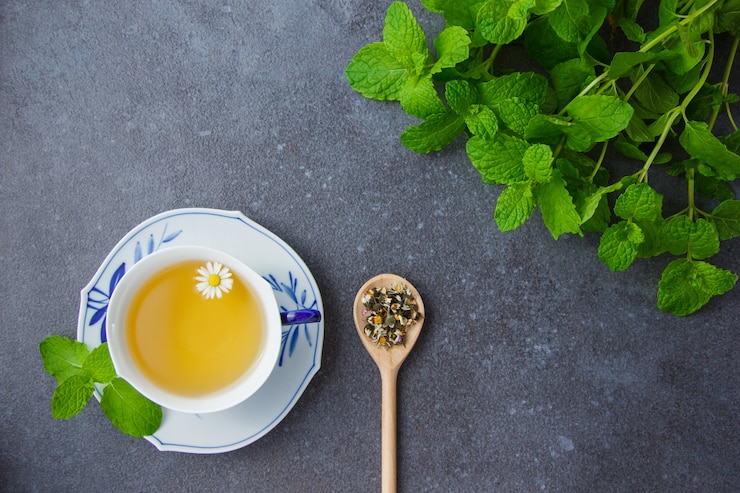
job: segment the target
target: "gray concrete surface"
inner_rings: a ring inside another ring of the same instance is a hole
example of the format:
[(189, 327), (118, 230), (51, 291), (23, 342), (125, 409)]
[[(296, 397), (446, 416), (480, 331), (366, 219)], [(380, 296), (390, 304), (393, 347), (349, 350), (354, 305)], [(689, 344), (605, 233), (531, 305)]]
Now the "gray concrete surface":
[[(491, 218), (499, 188), (485, 185), (467, 160), (462, 139), (441, 153), (423, 157), (406, 150), (397, 138), (411, 120), (397, 105), (365, 100), (348, 87), (342, 70), (358, 48), (379, 38), (387, 3), (364, 0), (240, 2), (1, 2), (0, 17), (0, 492), (248, 491), (313, 493), (380, 490), (380, 381), (354, 330), (350, 303), (365, 279), (387, 270), (408, 277), (422, 293), (429, 313), (421, 339), (402, 369), (399, 382), (399, 492), (589, 492), (678, 491), (731, 492), (740, 489), (740, 393), (737, 288), (692, 317), (678, 319), (655, 307), (656, 284), (667, 257), (644, 261), (624, 273), (612, 274), (596, 257), (597, 237), (564, 237), (555, 242), (537, 219), (513, 233), (500, 233)], [(164, 210), (195, 206), (239, 210), (285, 239), (306, 261), (321, 287), (326, 309), (326, 333), (322, 368), (292, 412), (271, 433), (246, 448), (220, 455), (165, 453), (115, 430), (95, 403), (69, 422), (53, 421), (48, 407), (55, 381), (43, 372), (37, 344), (49, 334), (74, 335), (80, 292), (118, 239), (140, 222)], [(739, 242), (725, 243), (716, 264), (738, 271)], [(426, 13), (423, 25), (441, 29), (441, 18)]]

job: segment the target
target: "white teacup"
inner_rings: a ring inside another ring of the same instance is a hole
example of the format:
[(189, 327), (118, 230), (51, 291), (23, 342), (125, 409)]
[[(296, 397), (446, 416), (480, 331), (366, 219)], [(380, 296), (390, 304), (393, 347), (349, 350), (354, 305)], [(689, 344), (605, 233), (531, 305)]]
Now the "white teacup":
[(177, 246), (163, 249), (147, 256), (135, 264), (120, 280), (110, 300), (107, 317), (107, 339), (112, 360), (117, 373), (142, 394), (163, 407), (187, 413), (204, 413), (220, 411), (239, 404), (262, 387), (275, 367), (281, 344), (281, 317), (295, 324), (295, 313), (281, 314), (270, 284), (237, 258), (220, 251), (202, 246)]

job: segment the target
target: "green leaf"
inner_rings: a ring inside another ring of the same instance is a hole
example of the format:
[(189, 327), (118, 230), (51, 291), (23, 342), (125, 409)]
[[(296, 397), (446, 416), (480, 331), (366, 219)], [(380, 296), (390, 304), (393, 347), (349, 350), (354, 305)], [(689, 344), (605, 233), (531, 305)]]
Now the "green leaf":
[(645, 142), (653, 142), (655, 139), (650, 130), (643, 120), (636, 114), (633, 115), (625, 131), (631, 140), (638, 143)]
[(693, 261), (683, 258), (672, 261), (667, 266), (658, 285), (657, 301), (659, 309), (681, 316), (689, 315), (704, 306), (713, 296), (720, 295), (732, 289), (737, 280), (737, 275), (731, 272), (702, 261)]
[(492, 110), (487, 106), (475, 104), (469, 107), (465, 122), (468, 128), (473, 135), (489, 140), (494, 137), (498, 130), (498, 121), (496, 116)]
[(93, 349), (83, 363), (83, 368), (87, 374), (91, 376), (94, 381), (100, 383), (108, 383), (117, 376), (108, 349), (108, 343), (106, 342)]
[(417, 126), (412, 126), (405, 130), (400, 139), (403, 144), (408, 148), (419, 153), (427, 153), (440, 150), (451, 142), (465, 130), (465, 119), (462, 117), (452, 112), (431, 114), (428, 118)]
[(716, 137), (712, 133), (709, 129), (707, 124), (703, 122), (689, 121), (680, 136), (679, 141), (681, 145), (691, 156), (696, 158), (705, 163), (713, 169), (718, 178), (729, 181), (736, 179), (740, 174), (740, 156), (730, 150)]
[(700, 173), (696, 173), (694, 177), (696, 193), (704, 197), (712, 198), (721, 201), (730, 200), (735, 198), (735, 193), (732, 187), (728, 182), (705, 176)]
[(693, 221), (685, 215), (679, 215), (667, 220), (663, 232), (665, 245), (666, 249), (673, 255), (680, 255), (687, 253), (694, 259), (705, 259), (714, 255), (719, 251), (720, 243), (718, 234), (713, 224), (706, 220), (700, 219)]
[(556, 98), (558, 102), (558, 107), (562, 108), (576, 96), (595, 75), (593, 66), (587, 65), (579, 58), (560, 63), (551, 69), (550, 73), (553, 83)]
[(429, 54), (424, 33), (415, 18), (411, 10), (405, 3), (396, 1), (392, 3), (387, 10), (383, 32), (383, 40), (388, 53), (405, 67), (410, 68), (416, 66), (412, 54), (421, 54), (425, 58), (429, 58)]
[(662, 203), (663, 197), (645, 182), (628, 186), (622, 194), (617, 199), (614, 206), (614, 213), (622, 219), (651, 220), (662, 218)]
[(638, 247), (644, 241), (645, 237), (641, 229), (635, 223), (626, 221), (621, 221), (612, 225), (605, 231), (601, 237), (598, 249), (598, 257), (613, 271), (621, 271), (626, 269), (632, 264), (638, 253)]
[(572, 59), (577, 58), (581, 56), (575, 43), (569, 43), (560, 38), (550, 26), (547, 17), (543, 16), (531, 21), (527, 27), (524, 34), (524, 44), (530, 57), (539, 63), (547, 71), (559, 63)]
[(646, 258), (656, 256), (666, 252), (666, 250), (663, 239), (663, 231), (665, 224), (664, 220), (661, 218), (651, 220), (635, 221), (642, 231), (644, 235), (644, 241), (638, 246), (638, 257)]
[(619, 52), (614, 55), (608, 71), (609, 78), (613, 80), (629, 75), (634, 69), (642, 64), (652, 62), (659, 60), (663, 57), (660, 53), (634, 51), (636, 52)]
[(408, 69), (394, 58), (390, 54), (382, 42), (376, 42), (361, 48), (352, 59), (345, 70), (345, 74), (351, 88), (368, 98), (378, 100), (399, 100), (405, 81), (408, 76)]
[(627, 180), (623, 179), (608, 186), (599, 187), (595, 190), (587, 195), (585, 197), (578, 208), (579, 215), (581, 216), (581, 222), (584, 223), (590, 219), (604, 200), (607, 194), (620, 190), (624, 187)]
[(660, 0), (659, 5), (658, 15), (659, 25), (662, 26), (668, 25), (678, 18), (676, 13), (677, 5), (677, 0)]
[(57, 387), (52, 396), (51, 404), (52, 416), (56, 419), (69, 419), (78, 414), (86, 405), (92, 396), (94, 391), (94, 385), (92, 380), (89, 376), (81, 374), (74, 374), (62, 381)]
[(87, 358), (89, 351), (87, 347), (84, 343), (61, 336), (55, 335), (47, 338), (42, 341), (39, 346), (40, 352), (46, 372), (53, 376), (57, 379), (57, 383), (60, 383), (72, 376), (78, 374), (82, 369), (84, 360)]
[(535, 0), (534, 5), (531, 10), (531, 12), (537, 15), (543, 15), (551, 12), (555, 9), (562, 4), (563, 0)]
[(715, 33), (729, 32), (735, 38), (740, 37), (740, 0), (726, 0), (718, 10), (716, 14), (716, 28)]
[(461, 80), (451, 80), (445, 86), (445, 97), (450, 107), (458, 114), (464, 116), (468, 111), (470, 106), (476, 102), (477, 98), (477, 91), (467, 81)]
[(469, 139), (466, 145), (467, 153), (473, 165), (481, 174), (485, 183), (509, 185), (527, 180), (522, 161), (524, 155), (530, 144), (518, 138), (499, 133), (491, 141), (476, 136)]
[(422, 0), (422, 3), (429, 11), (442, 13), (446, 21), (447, 26), (460, 26), (470, 31), (474, 30), (477, 16), (481, 6), (487, 2), (487, 0)]
[[(670, 72), (679, 75), (685, 74), (693, 69), (696, 65), (700, 63), (704, 56), (705, 52), (705, 43), (699, 38), (692, 44), (679, 38), (671, 45), (670, 40), (665, 43), (671, 47), (667, 52), (670, 56), (665, 57), (664, 62), (667, 66)], [(691, 50), (687, 49), (687, 46), (691, 46)]]
[[(666, 113), (679, 105), (679, 95), (664, 81), (662, 77), (653, 71), (647, 74), (636, 88), (633, 95), (640, 101), (647, 110), (659, 113)], [(632, 75), (632, 80), (634, 84), (638, 78), (644, 74), (644, 70), (639, 66)]]
[(577, 98), (567, 106), (567, 112), (573, 120), (586, 129), (595, 140), (602, 141), (607, 140), (615, 136), (628, 125), (634, 111), (632, 107), (626, 102), (617, 97), (609, 96), (594, 95)]
[(523, 9), (512, 8), (522, 4), (517, 0), (489, 0), (480, 9), (478, 13), (477, 24), (483, 37), (493, 44), (507, 44), (518, 38), (524, 31), (527, 25), (528, 16), (528, 12)]
[(430, 71), (435, 74), (445, 68), (452, 67), (469, 58), (470, 38), (466, 29), (458, 26), (450, 26), (446, 28), (435, 38), (434, 43), (438, 60)]
[(544, 223), (555, 239), (564, 233), (576, 233), (581, 235), (580, 224), (580, 217), (573, 202), (571, 197), (566, 188), (566, 184), (559, 170), (553, 170), (552, 178), (550, 182), (540, 185), (538, 191), (537, 202), (540, 208)]
[(409, 114), (421, 118), (425, 118), (431, 115), (445, 112), (446, 108), (439, 97), (433, 83), (430, 75), (421, 78), (409, 77), (406, 81), (400, 95), (400, 102), (403, 109)]
[(731, 239), (740, 236), (740, 200), (726, 200), (721, 203), (712, 211), (711, 218), (717, 230), (719, 238), (722, 241)]
[(560, 6), (551, 13), (548, 18), (551, 27), (562, 39), (568, 42), (577, 43), (584, 39), (584, 34), (590, 30), (590, 25), (588, 16), (589, 12), (589, 3), (585, 0), (563, 0)]
[(528, 124), (531, 119), (540, 112), (539, 108), (536, 104), (514, 97), (516, 98), (507, 99), (500, 102), (497, 107), (499, 119), (509, 128), (520, 135), (524, 134)]
[(526, 150), (522, 158), (524, 169), (526, 174), (529, 179), (539, 183), (548, 183), (552, 178), (553, 167), (552, 169), (553, 154), (551, 149), (548, 145), (542, 144), (534, 144)]
[(594, 141), (590, 132), (585, 125), (575, 122), (569, 122), (565, 118), (554, 115), (537, 114), (528, 123), (524, 133), (524, 137), (529, 140), (556, 145), (564, 133), (567, 137), (565, 144), (565, 148), (578, 152), (584, 152), (589, 150), (594, 146)]
[(160, 427), (162, 419), (162, 408), (152, 402), (137, 391), (127, 382), (121, 378), (115, 378), (104, 388), (100, 404), (102, 409), (117, 429), (136, 438), (151, 435)]
[(498, 198), (494, 216), (496, 223), (501, 231), (510, 231), (515, 229), (525, 222), (532, 214), (535, 208), (536, 202), (533, 193), (531, 182), (518, 182), (510, 185), (503, 190)]
[(478, 85), (480, 97), (480, 102), (489, 106), (495, 109), (502, 101), (510, 100), (514, 98), (541, 106), (545, 103), (548, 90), (548, 83), (546, 78), (533, 72), (515, 72), (515, 73), (499, 77), (485, 83)]
[(646, 35), (643, 29), (638, 23), (631, 19), (622, 17), (617, 24), (622, 30), (625, 35), (629, 40), (640, 44), (644, 42), (646, 38)]

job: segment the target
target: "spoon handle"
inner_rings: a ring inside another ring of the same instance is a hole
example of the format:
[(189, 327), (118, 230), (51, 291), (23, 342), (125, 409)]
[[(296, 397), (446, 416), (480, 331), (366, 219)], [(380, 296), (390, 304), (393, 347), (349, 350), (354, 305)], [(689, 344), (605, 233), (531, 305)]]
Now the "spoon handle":
[(382, 470), (381, 483), (381, 489), (382, 493), (396, 493), (397, 462), (396, 441), (396, 417), (397, 397), (396, 386), (397, 382), (398, 368), (395, 368), (387, 368), (381, 372), (382, 390), (382, 405), (381, 424), (382, 428), (381, 443)]

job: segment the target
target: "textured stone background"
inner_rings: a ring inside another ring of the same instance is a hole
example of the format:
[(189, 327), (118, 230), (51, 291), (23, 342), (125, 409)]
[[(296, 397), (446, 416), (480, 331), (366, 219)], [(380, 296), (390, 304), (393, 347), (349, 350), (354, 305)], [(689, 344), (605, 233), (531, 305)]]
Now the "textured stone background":
[[(363, 492), (380, 490), (380, 381), (354, 330), (350, 309), (355, 292), (368, 277), (388, 270), (409, 278), (423, 295), (428, 312), (422, 337), (401, 371), (399, 385), (399, 490), (449, 492), (736, 491), (740, 482), (740, 393), (737, 288), (691, 317), (678, 319), (655, 308), (655, 291), (666, 257), (644, 261), (616, 275), (596, 258), (597, 237), (563, 237), (555, 243), (538, 218), (512, 233), (500, 233), (491, 218), (499, 188), (485, 185), (466, 158), (463, 139), (441, 153), (422, 157), (403, 148), (397, 137), (413, 121), (396, 105), (365, 100), (349, 88), (342, 71), (357, 49), (380, 38), (387, 3), (364, 0), (257, 1), (243, 2), (1, 2), (0, 9), (0, 472), (1, 491), (146, 491)], [(96, 404), (69, 422), (53, 421), (48, 405), (55, 381), (43, 372), (37, 345), (48, 334), (74, 335), (80, 292), (118, 239), (140, 222), (167, 209), (196, 206), (240, 210), (287, 241), (304, 259), (318, 281), (325, 303), (326, 333), (322, 368), (289, 416), (264, 438), (236, 452), (207, 456), (159, 452), (146, 441), (129, 438), (113, 428)], [(726, 243), (715, 263), (738, 272), (739, 242)], [(430, 32), (441, 29), (441, 20), (410, 3)]]

